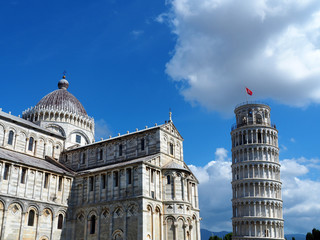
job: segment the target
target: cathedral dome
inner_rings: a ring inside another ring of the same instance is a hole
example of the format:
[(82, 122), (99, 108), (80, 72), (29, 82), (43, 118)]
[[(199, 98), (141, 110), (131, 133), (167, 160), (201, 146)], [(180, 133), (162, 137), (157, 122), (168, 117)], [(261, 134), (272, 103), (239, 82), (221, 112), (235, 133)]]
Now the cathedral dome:
[(63, 77), (64, 78), (60, 80), (58, 84), (59, 89), (56, 90), (48, 94), (39, 101), (35, 108), (40, 109), (50, 109), (69, 112), (72, 113), (82, 116), (87, 116), (87, 114), (83, 106), (78, 99), (69, 92), (68, 93), (67, 89), (69, 85), (68, 81)]

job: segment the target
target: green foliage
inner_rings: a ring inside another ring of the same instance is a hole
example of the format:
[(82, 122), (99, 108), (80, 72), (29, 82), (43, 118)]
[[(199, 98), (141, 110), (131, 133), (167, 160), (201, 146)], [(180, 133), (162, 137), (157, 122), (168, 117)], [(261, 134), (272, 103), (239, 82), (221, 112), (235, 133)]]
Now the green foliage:
[(232, 240), (232, 232), (227, 234), (226, 234), (223, 239), (224, 240)]
[(306, 240), (320, 240), (320, 232), (319, 230), (314, 228), (312, 231), (313, 232), (308, 232), (306, 235)]
[(306, 240), (314, 240), (312, 233), (308, 232), (306, 235)]
[(292, 240), (295, 240), (295, 237), (292, 237)]
[(223, 239), (217, 236), (212, 236), (208, 239), (211, 240), (221, 240)]

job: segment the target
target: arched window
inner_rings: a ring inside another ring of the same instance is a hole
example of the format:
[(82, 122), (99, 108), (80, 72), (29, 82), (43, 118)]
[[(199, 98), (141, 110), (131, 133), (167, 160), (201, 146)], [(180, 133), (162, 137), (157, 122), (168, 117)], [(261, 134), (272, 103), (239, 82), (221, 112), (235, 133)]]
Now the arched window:
[(119, 156), (122, 156), (123, 152), (123, 147), (121, 143), (119, 146)]
[(33, 226), (34, 225), (35, 211), (34, 210), (30, 210), (28, 216), (28, 226)]
[(262, 119), (261, 115), (257, 115), (256, 122), (257, 124), (261, 124), (262, 123)]
[(80, 135), (76, 135), (76, 143), (79, 143), (80, 145), (81, 141), (81, 136)]
[(30, 137), (29, 141), (28, 150), (31, 151), (33, 150), (34, 138), (32, 137)]
[(99, 149), (98, 160), (102, 160), (103, 158), (103, 149)]
[(173, 155), (174, 153), (174, 147), (173, 143), (170, 143), (169, 147), (170, 155)]
[(82, 153), (82, 164), (85, 164), (86, 160), (86, 154), (84, 153)]
[(171, 183), (170, 179), (171, 181), (170, 175), (167, 175), (167, 184), (170, 184)]
[(95, 215), (92, 215), (90, 219), (91, 224), (90, 227), (90, 234), (95, 234), (95, 231), (96, 219)]
[(8, 138), (8, 142), (6, 142), (10, 145), (14, 144), (13, 143), (14, 132), (11, 130), (10, 130)]
[(119, 183), (119, 174), (116, 170), (113, 174), (113, 183), (114, 187), (118, 187)]
[(61, 214), (59, 214), (58, 219), (58, 223), (57, 227), (58, 229), (62, 229), (63, 225), (63, 215)]

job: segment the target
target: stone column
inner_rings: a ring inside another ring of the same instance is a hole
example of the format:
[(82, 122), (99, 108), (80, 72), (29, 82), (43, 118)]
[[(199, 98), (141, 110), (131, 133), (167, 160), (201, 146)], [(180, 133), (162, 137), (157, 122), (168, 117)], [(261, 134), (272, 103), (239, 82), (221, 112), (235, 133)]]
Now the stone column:
[(40, 218), (42, 214), (42, 213), (39, 209), (39, 213), (35, 215), (37, 216), (36, 226), (36, 239), (39, 239), (39, 224)]
[(25, 152), (27, 152), (29, 143), (29, 137), (26, 138)]
[(34, 140), (34, 156), (36, 156), (37, 146), (37, 142), (38, 141)]
[(6, 226), (6, 222), (7, 216), (9, 209), (7, 209), (3, 211), (3, 220), (1, 228), (1, 237), (0, 239), (5, 239), (4, 236), (5, 230), (9, 230), (5, 228)]
[(178, 240), (178, 235), (177, 230), (178, 224), (176, 221), (174, 224), (174, 232), (175, 240)]
[(262, 203), (261, 200), (260, 202), (259, 200), (259, 216), (262, 216), (262, 205), (261, 207)]
[(14, 150), (16, 150), (17, 142), (17, 137), (20, 135), (16, 134), (14, 136), (14, 142), (13, 140), (14, 147), (13, 145)]
[(46, 147), (47, 143), (44, 142), (43, 158), (44, 157), (45, 159), (46, 153)]
[(4, 128), (3, 141), (2, 146), (6, 146), (5, 139), (6, 141), (6, 134), (7, 130), (5, 129)]

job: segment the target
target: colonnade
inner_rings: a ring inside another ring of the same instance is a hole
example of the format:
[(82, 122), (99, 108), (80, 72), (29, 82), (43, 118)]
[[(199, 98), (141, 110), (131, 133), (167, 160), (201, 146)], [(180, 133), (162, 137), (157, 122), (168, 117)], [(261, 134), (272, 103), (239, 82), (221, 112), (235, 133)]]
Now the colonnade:
[(240, 145), (251, 144), (255, 144), (259, 143), (277, 146), (278, 144), (277, 130), (270, 129), (270, 127), (268, 128), (263, 128), (255, 129), (257, 128), (242, 129), (240, 130), (236, 129), (232, 134), (232, 147), (235, 147)]
[(233, 239), (237, 239), (241, 238), (242, 239), (246, 237), (256, 237), (277, 238), (284, 238), (283, 229), (283, 221), (269, 220), (271, 221), (248, 220), (250, 221), (233, 221), (233, 233), (235, 233), (235, 237), (233, 237)]
[(264, 104), (256, 103), (248, 103), (239, 106), (235, 110), (237, 121), (236, 127), (233, 127), (231, 132), (232, 142), (232, 183), (233, 197), (232, 201), (233, 215), (233, 239), (245, 240), (251, 238), (274, 238), (283, 239), (283, 223), (281, 187), (278, 140), (278, 132), (274, 125), (270, 123), (270, 114), (269, 116), (270, 107)]
[(281, 183), (280, 183), (264, 181), (262, 182), (255, 182), (237, 183), (233, 183), (232, 190), (233, 188), (233, 198), (236, 199), (236, 198), (253, 197), (281, 199)]
[(233, 214), (234, 218), (245, 217), (260, 217), (277, 218), (281, 219), (283, 216), (282, 207), (282, 203), (281, 201), (273, 200), (264, 200), (258, 201), (239, 201), (233, 202)]
[(23, 112), (23, 118), (32, 122), (43, 121), (52, 121), (65, 122), (73, 124), (84, 129), (92, 131), (94, 126), (93, 118), (86, 116), (82, 116), (74, 113), (70, 111), (66, 111), (62, 110), (58, 111), (51, 109), (45, 109), (34, 107)]
[(233, 165), (232, 169), (232, 173), (233, 181), (239, 180), (250, 179), (266, 179), (280, 181), (280, 165), (276, 165), (272, 163), (247, 163), (249, 164)]
[(247, 145), (247, 146), (240, 149), (233, 149), (232, 153), (233, 159), (233, 163), (249, 161), (260, 161), (279, 162), (279, 153), (278, 148), (269, 146), (253, 146)]

